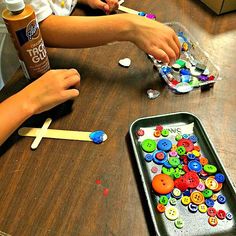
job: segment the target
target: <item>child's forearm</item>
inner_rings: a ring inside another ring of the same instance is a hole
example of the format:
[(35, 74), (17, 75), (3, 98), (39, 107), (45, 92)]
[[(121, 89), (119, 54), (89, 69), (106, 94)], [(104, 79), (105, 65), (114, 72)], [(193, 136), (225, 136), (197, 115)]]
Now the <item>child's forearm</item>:
[(153, 56), (164, 63), (174, 63), (179, 56), (180, 52), (180, 44), (177, 36), (173, 29), (156, 21), (135, 15), (129, 14), (119, 14), (115, 15), (94, 17), (68, 16), (57, 16), (51, 15), (42, 22), (40, 26), (43, 37), (46, 45), (50, 47), (78, 48), (82, 48), (98, 46), (117, 41), (129, 41), (133, 43), (145, 52)]
[(59, 16), (51, 15), (40, 24), (41, 31), (46, 45), (50, 47), (78, 48), (82, 48), (98, 46), (106, 44), (115, 41), (119, 41), (130, 40), (131, 36), (131, 25), (132, 23), (128, 20), (127, 15), (123, 14), (124, 15), (117, 15), (105, 16), (93, 17), (71, 16)]
[(0, 146), (22, 123), (32, 115), (31, 107), (29, 105), (28, 107), (27, 98), (22, 97), (21, 93), (19, 93), (9, 98), (0, 104)]

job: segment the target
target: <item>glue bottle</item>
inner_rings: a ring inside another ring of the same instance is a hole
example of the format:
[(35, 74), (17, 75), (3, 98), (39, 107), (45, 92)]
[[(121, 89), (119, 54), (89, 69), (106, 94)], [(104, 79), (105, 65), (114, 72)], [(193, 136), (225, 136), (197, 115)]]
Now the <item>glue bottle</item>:
[(25, 5), (24, 0), (5, 0), (6, 6), (2, 13), (2, 16), (15, 47), (18, 53), (19, 60), (24, 74), (27, 79), (33, 80), (39, 77), (49, 70), (50, 66), (48, 58), (46, 49), (40, 32), (39, 25), (36, 19), (35, 13), (33, 9), (30, 5)]

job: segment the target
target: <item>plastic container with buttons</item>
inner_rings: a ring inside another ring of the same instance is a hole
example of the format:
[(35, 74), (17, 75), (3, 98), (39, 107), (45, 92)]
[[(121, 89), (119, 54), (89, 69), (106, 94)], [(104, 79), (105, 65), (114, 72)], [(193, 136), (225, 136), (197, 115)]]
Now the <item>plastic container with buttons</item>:
[(178, 22), (170, 22), (165, 24), (169, 26), (174, 30), (178, 36), (179, 41), (181, 45), (181, 53), (180, 57), (172, 66), (163, 64), (162, 62), (157, 60), (149, 54), (150, 59), (153, 61), (154, 65), (157, 69), (161, 77), (167, 84), (172, 91), (176, 93), (187, 93), (191, 91), (196, 88), (201, 88), (201, 90), (206, 90), (212, 88), (217, 80), (219, 80), (220, 76), (219, 68), (212, 61), (209, 57), (207, 53), (200, 47), (198, 42), (194, 38), (188, 30), (183, 25)]

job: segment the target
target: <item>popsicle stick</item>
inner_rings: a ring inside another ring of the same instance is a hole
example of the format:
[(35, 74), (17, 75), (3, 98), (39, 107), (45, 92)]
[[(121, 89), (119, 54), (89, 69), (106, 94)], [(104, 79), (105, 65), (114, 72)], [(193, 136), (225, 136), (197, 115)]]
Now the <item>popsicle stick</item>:
[[(47, 129), (43, 136), (45, 138), (63, 139), (70, 140), (88, 141), (92, 141), (90, 137), (88, 136), (92, 133), (91, 132), (79, 131), (61, 130), (53, 129)], [(18, 134), (21, 136), (35, 137), (41, 129), (37, 128), (23, 127), (18, 130)]]
[(119, 6), (120, 5), (124, 3), (126, 1), (122, 0), (119, 0), (121, 1), (118, 1)]
[(47, 130), (50, 125), (52, 121), (52, 119), (51, 118), (47, 118), (42, 127), (37, 133), (36, 137), (31, 146), (32, 149), (35, 150), (37, 148), (41, 141), (44, 135), (47, 131)]
[(118, 9), (119, 10), (127, 13), (134, 14), (138, 15), (139, 12), (130, 8), (125, 7), (120, 5)]

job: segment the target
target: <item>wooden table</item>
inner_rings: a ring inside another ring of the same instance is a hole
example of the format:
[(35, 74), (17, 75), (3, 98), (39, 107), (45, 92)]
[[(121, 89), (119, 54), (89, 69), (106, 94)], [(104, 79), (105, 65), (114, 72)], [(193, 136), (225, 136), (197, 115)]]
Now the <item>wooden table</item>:
[[(196, 115), (200, 118), (232, 180), (236, 182), (236, 163), (235, 159), (236, 131), (235, 63), (236, 59), (236, 14), (232, 12), (218, 17), (197, 0), (156, 0), (134, 1), (128, 0), (123, 5), (137, 10), (156, 14), (158, 19), (163, 22), (177, 21), (186, 26), (221, 69), (222, 81), (217, 82), (213, 89), (205, 92), (198, 90), (182, 95), (176, 95), (161, 83), (145, 53), (140, 50), (130, 43), (125, 42), (89, 49), (48, 49), (52, 68), (78, 68), (82, 79), (80, 96), (72, 103), (66, 103), (47, 113), (33, 117), (26, 122), (25, 126), (41, 127), (46, 117), (52, 117), (53, 121), (49, 128), (59, 129), (91, 131), (102, 129), (107, 133), (108, 139), (105, 143), (98, 145), (88, 142), (43, 139), (38, 149), (33, 152), (30, 148), (33, 138), (20, 138), (15, 132), (1, 148), (0, 169), (0, 230), (11, 235), (80, 235), (84, 236), (105, 235), (153, 235), (153, 229), (134, 157), (128, 132), (130, 124), (139, 117), (183, 111), (190, 112)], [(25, 84), (25, 80), (20, 69), (1, 93), (1, 99), (22, 88)], [(159, 98), (152, 100), (147, 99), (146, 91), (151, 88), (159, 90), (161, 94)], [(132, 64), (129, 69), (118, 66), (118, 60), (125, 57), (131, 58)], [(104, 191), (107, 187), (109, 191), (108, 195), (104, 197)], [(96, 184), (96, 180), (101, 180), (102, 184)]]

